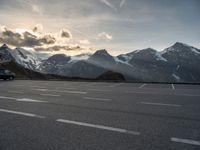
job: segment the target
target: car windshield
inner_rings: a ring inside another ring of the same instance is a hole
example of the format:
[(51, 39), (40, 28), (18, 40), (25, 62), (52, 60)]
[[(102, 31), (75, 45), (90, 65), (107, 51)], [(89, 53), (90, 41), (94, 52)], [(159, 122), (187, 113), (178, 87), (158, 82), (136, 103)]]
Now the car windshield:
[(8, 70), (3, 71), (7, 74), (8, 74), (12, 73)]

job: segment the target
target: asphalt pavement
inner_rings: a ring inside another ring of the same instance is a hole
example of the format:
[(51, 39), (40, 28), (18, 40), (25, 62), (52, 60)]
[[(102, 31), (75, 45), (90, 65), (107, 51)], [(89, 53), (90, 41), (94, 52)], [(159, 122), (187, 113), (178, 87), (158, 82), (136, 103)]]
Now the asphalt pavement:
[(41, 81), (19, 80), (13, 81), (0, 81), (0, 150), (200, 150), (200, 85), (162, 84), (126, 83), (87, 82), (57, 81)]

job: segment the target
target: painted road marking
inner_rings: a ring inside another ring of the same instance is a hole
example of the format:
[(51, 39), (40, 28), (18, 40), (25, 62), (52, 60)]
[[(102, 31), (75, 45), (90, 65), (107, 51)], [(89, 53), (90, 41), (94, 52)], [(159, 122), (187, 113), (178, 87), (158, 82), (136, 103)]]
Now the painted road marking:
[(42, 89), (33, 89), (37, 91), (41, 91), (46, 92), (44, 91), (48, 92), (46, 91), (53, 92), (65, 93), (78, 94), (87, 94), (87, 92), (79, 91), (63, 90), (56, 90)]
[(68, 88), (64, 87), (56, 87), (56, 89), (67, 90), (76, 90), (78, 88), (72, 87)]
[(23, 87), (25, 85), (11, 85), (14, 86), (19, 87)]
[(150, 105), (162, 106), (166, 106), (177, 107), (181, 107), (181, 105), (174, 104), (170, 104), (160, 103), (155, 103), (145, 102), (141, 102), (141, 104)]
[(173, 137), (172, 139), (171, 137), (171, 141), (174, 142), (188, 144), (193, 145), (200, 146), (200, 141), (198, 141), (187, 139), (182, 139)]
[(126, 93), (139, 94), (148, 94), (159, 95), (163, 95), (176, 96), (182, 96), (195, 97), (200, 97), (200, 95), (194, 94), (168, 94), (164, 93), (152, 92), (142, 92), (130, 91), (126, 91)]
[(111, 101), (111, 99), (100, 98), (88, 97), (83, 97), (83, 99), (93, 100), (102, 101)]
[(24, 94), (24, 92), (18, 91), (8, 91), (8, 93), (20, 94)]
[(141, 94), (159, 94), (161, 93), (153, 92), (142, 92), (130, 91), (126, 91), (126, 93)]
[(41, 96), (45, 96), (56, 97), (60, 97), (61, 95), (48, 94), (40, 94)]
[(89, 83), (87, 84), (83, 85), (85, 86), (91, 86), (98, 85), (98, 83)]
[(110, 92), (112, 90), (108, 90), (96, 89), (88, 89), (88, 90), (92, 91), (96, 91), (99, 92), (97, 91), (102, 92)]
[(0, 99), (6, 99), (18, 101), (23, 102), (34, 102), (43, 103), (47, 103), (45, 101), (37, 100), (35, 100), (27, 98), (18, 98), (10, 97), (0, 96)]
[(143, 84), (138, 88), (141, 89), (148, 84)]
[(44, 88), (46, 87), (38, 86), (31, 86), (31, 88)]
[(16, 101), (27, 102), (34, 102), (41, 103), (45, 103), (45, 101), (37, 100), (27, 98), (24, 98), (20, 99), (16, 99)]
[(125, 83), (117, 83), (119, 84), (116, 83), (110, 86), (107, 87), (116, 87), (121, 85)]
[(16, 100), (16, 98), (10, 97), (0, 96), (0, 99), (5, 99)]
[(28, 113), (16, 111), (4, 109), (0, 109), (0, 112), (2, 112), (14, 114), (25, 116), (31, 117), (42, 118), (47, 118), (45, 116), (35, 115), (37, 114)]
[(74, 124), (75, 125), (88, 127), (100, 129), (105, 130), (117, 132), (127, 134), (136, 135), (140, 135), (140, 133), (136, 131), (134, 131), (118, 128), (112, 127), (101, 125), (87, 123), (75, 121), (68, 120), (62, 119), (57, 119), (56, 121), (58, 122), (70, 124)]
[(174, 84), (171, 84), (173, 90), (175, 90), (175, 88)]

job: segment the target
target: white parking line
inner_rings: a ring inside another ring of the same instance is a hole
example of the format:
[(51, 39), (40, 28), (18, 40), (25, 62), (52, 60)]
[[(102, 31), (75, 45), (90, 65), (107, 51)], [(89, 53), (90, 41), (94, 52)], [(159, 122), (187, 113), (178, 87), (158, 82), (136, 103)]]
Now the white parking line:
[(172, 137), (171, 140), (173, 142), (181, 143), (193, 145), (200, 146), (200, 141), (191, 140), (189, 139), (183, 139)]
[(18, 91), (8, 91), (8, 93), (20, 94), (24, 94), (24, 92)]
[(160, 94), (156, 92), (143, 92), (131, 91), (126, 91), (126, 93), (141, 94)]
[(10, 97), (0, 96), (0, 99), (6, 99), (18, 101), (23, 102), (35, 102), (42, 103), (46, 103), (46, 101), (36, 100), (31, 99), (27, 98), (18, 98)]
[(76, 94), (87, 94), (87, 92), (79, 91), (63, 90), (56, 90), (42, 89), (32, 89), (38, 91), (43, 91), (43, 92), (47, 91), (52, 92), (67, 93)]
[(83, 99), (93, 100), (102, 101), (111, 101), (111, 99), (100, 98), (88, 97), (83, 97)]
[(138, 88), (141, 89), (148, 84), (143, 84)]
[(40, 94), (41, 96), (45, 96), (56, 97), (60, 97), (61, 95), (48, 94)]
[(141, 102), (141, 104), (150, 105), (163, 106), (177, 107), (181, 107), (181, 105), (174, 104), (170, 104), (160, 103), (155, 103), (145, 102)]
[(31, 117), (42, 118), (47, 118), (45, 116), (35, 115), (37, 114), (28, 113), (16, 111), (4, 109), (0, 109), (0, 112), (10, 113), (13, 114), (25, 116)]
[(31, 86), (31, 88), (44, 88), (46, 87), (38, 86)]
[(110, 92), (112, 90), (108, 90), (96, 89), (87, 89), (91, 91), (104, 92)]
[(99, 84), (97, 83), (89, 83), (87, 84), (83, 85), (85, 86), (94, 86)]
[(136, 131), (134, 131), (118, 128), (112, 127), (101, 125), (87, 123), (75, 121), (68, 120), (62, 119), (57, 119), (56, 121), (58, 122), (70, 124), (74, 124), (75, 125), (88, 127), (100, 129), (105, 130), (117, 132), (127, 134), (136, 135), (140, 135), (140, 133)]
[(23, 85), (14, 85), (12, 86), (21, 87), (25, 85)]
[(30, 102), (43, 103), (47, 103), (45, 101), (37, 100), (27, 98), (24, 98), (20, 99), (16, 99), (16, 101), (26, 102)]
[(164, 93), (152, 92), (144, 92), (130, 91), (126, 91), (126, 93), (140, 94), (146, 94), (159, 95), (163, 95), (176, 96), (182, 96), (195, 97), (200, 97), (200, 95), (194, 94), (168, 94)]
[(5, 99), (16, 100), (16, 98), (3, 96), (0, 96), (0, 99)]
[(196, 97), (200, 97), (200, 95), (194, 94), (172, 94), (178, 96), (183, 96)]
[(171, 84), (173, 90), (175, 90), (175, 88), (174, 84)]
[(121, 85), (125, 83), (117, 83), (119, 84), (116, 83), (110, 86), (107, 87), (116, 87)]
[(65, 87), (56, 87), (56, 89), (67, 90), (76, 90), (78, 88), (72, 87), (69, 88)]

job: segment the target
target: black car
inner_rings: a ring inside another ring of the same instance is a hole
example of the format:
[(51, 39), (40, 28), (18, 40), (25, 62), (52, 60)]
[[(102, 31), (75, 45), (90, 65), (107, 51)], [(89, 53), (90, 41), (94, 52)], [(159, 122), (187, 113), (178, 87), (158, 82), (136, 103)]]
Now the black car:
[(7, 79), (12, 80), (14, 80), (15, 76), (16, 76), (15, 73), (12, 72), (6, 69), (0, 69), (0, 79), (7, 80)]

